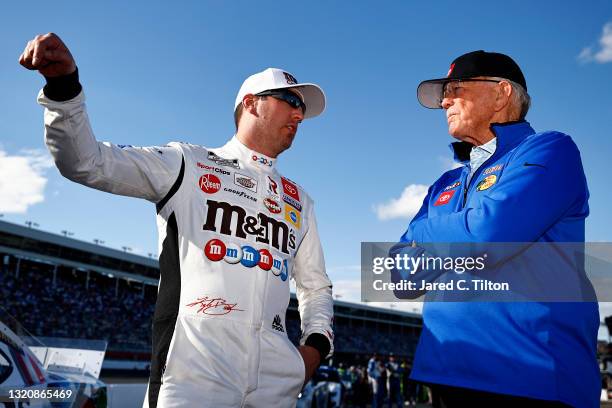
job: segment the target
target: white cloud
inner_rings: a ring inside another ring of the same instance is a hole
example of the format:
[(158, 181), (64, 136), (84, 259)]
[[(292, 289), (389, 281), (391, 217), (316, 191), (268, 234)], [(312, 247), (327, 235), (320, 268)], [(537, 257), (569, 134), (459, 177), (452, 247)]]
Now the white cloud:
[(33, 205), (44, 201), (44, 191), (47, 181), (45, 174), (46, 170), (53, 166), (53, 162), (47, 151), (30, 149), (20, 151), (18, 155), (8, 155), (4, 150), (0, 150), (0, 212), (5, 213), (26, 213), (29, 207)]
[(599, 41), (599, 49), (595, 52), (593, 46), (585, 47), (577, 57), (581, 62), (588, 62), (595, 61), (601, 63), (612, 62), (612, 22), (609, 22), (604, 25), (602, 35)]
[(592, 60), (593, 58), (593, 47), (589, 46), (591, 47), (585, 47), (580, 53), (577, 58), (579, 61), (584, 62), (588, 62)]
[(419, 184), (411, 184), (404, 189), (400, 197), (392, 199), (386, 203), (374, 205), (373, 209), (380, 220), (386, 220), (396, 218), (411, 218), (418, 212), (427, 193), (428, 186)]

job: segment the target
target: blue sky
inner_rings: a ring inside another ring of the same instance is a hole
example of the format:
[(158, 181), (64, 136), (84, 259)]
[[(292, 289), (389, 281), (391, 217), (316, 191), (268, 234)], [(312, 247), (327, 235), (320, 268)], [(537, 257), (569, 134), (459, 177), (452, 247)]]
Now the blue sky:
[(442, 112), (421, 108), (414, 92), (420, 80), (444, 76), (452, 59), (476, 48), (507, 53), (521, 65), (534, 103), (527, 118), (537, 130), (555, 129), (569, 133), (580, 147), (591, 193), (591, 215), (586, 226), (588, 241), (612, 241), (611, 199), (609, 157), (612, 152), (609, 120), (612, 116), (612, 7), (608, 1), (575, 2), (543, 1), (466, 2), (352, 1), (286, 3), (263, 1), (211, 1), (163, 3), (141, 2), (31, 2), (3, 7), (0, 67), (0, 112), (0, 210), (4, 220), (19, 223), (32, 219), (47, 231), (69, 230), (82, 240), (102, 239), (111, 247), (129, 246), (143, 255), (157, 250), (154, 206), (147, 202), (99, 193), (64, 180), (50, 163), (42, 139), (42, 110), (34, 101), (43, 81), (39, 74), (23, 70), (16, 61), (27, 41), (38, 33), (56, 32), (64, 39), (77, 60), (96, 137), (119, 144), (154, 145), (176, 140), (217, 147), (233, 135), (232, 105), (243, 78), (267, 67), (283, 67), (301, 80), (319, 83), (327, 94), (328, 108), (321, 117), (304, 122), (292, 149), (280, 157), (279, 170), (304, 186), (314, 199), (330, 276), (344, 300), (356, 299), (360, 241), (395, 241), (409, 223), (410, 209), (419, 203), (421, 191), (451, 165), (448, 147), (450, 141)]

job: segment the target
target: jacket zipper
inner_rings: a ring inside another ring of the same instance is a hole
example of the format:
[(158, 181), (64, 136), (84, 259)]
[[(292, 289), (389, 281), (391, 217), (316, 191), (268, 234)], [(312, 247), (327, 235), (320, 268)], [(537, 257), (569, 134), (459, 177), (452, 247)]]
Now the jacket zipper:
[[(485, 164), (492, 160), (494, 157), (496, 152), (497, 152), (497, 148), (496, 150), (490, 157), (481, 164), (474, 174), (470, 180), (469, 184), (465, 187), (464, 188), (463, 201), (461, 209), (463, 209), (465, 206), (467, 199), (468, 192), (474, 181), (481, 174), (482, 170), (485, 166)], [(469, 177), (469, 172), (468, 175)]]

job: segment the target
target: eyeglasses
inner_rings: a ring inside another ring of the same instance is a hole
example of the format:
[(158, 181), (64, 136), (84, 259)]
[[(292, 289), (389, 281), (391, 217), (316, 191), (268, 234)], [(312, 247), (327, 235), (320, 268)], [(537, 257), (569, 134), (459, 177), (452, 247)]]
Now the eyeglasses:
[(462, 79), (460, 80), (452, 80), (444, 84), (442, 91), (441, 100), (445, 98), (451, 98), (456, 95), (456, 91), (462, 88), (461, 83), (466, 82), (492, 82), (497, 83), (501, 82), (500, 80), (488, 79)]
[(289, 104), (293, 108), (301, 108), (304, 115), (306, 111), (306, 106), (302, 100), (294, 93), (286, 89), (277, 89), (275, 90), (269, 90), (258, 93), (256, 96), (270, 96), (276, 99), (284, 101)]

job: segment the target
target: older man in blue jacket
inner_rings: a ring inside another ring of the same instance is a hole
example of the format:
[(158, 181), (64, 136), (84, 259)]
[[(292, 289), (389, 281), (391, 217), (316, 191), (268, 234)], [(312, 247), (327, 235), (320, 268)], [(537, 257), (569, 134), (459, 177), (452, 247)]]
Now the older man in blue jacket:
[[(455, 158), (462, 166), (445, 173), (431, 186), (420, 210), (400, 240), (418, 248), (420, 243), (478, 243), (497, 242), (516, 243), (585, 242), (585, 220), (589, 213), (587, 185), (578, 149), (570, 136), (554, 131), (538, 133), (524, 120), (530, 105), (526, 81), (520, 68), (509, 56), (477, 50), (454, 59), (446, 77), (422, 82), (417, 91), (419, 102), (427, 108), (444, 108), (450, 133), (457, 141), (451, 145)], [(596, 302), (467, 302), (426, 302), (423, 313), (424, 325), (415, 359), (411, 378), (431, 385), (444, 407), (491, 406), (552, 407), (562, 406), (599, 407), (599, 371), (595, 357), (599, 316)]]

